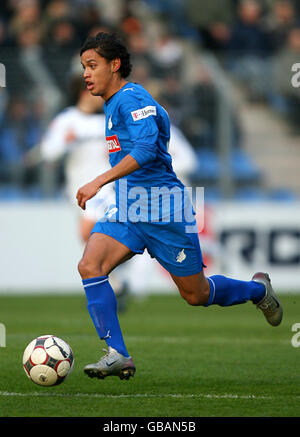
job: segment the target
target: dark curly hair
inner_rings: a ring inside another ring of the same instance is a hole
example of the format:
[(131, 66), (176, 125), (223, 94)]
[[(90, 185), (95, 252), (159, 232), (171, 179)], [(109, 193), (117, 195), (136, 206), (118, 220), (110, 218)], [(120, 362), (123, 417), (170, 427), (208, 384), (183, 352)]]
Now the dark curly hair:
[(86, 50), (93, 49), (101, 56), (110, 62), (114, 59), (119, 58), (121, 62), (121, 65), (119, 71), (122, 78), (128, 77), (131, 71), (132, 67), (130, 60), (130, 55), (125, 45), (121, 41), (116, 33), (111, 33), (100, 32), (96, 36), (87, 38), (80, 50), (80, 57)]

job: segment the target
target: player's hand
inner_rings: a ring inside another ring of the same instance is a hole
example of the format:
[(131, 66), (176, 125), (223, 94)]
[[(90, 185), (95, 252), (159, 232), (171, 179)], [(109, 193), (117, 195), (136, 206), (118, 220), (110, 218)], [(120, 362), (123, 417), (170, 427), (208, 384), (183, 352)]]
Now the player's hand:
[(69, 130), (65, 136), (65, 141), (68, 145), (69, 144), (75, 141), (76, 139), (76, 135), (74, 131), (73, 130)]
[(96, 195), (101, 188), (101, 185), (97, 179), (96, 179), (81, 187), (78, 191), (76, 197), (78, 205), (84, 210), (85, 210), (87, 201)]

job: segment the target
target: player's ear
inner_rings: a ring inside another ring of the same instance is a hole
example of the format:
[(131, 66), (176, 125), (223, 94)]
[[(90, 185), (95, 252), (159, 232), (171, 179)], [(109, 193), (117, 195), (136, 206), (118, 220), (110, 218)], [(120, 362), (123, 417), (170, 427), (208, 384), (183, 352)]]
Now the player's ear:
[(121, 63), (121, 62), (120, 58), (116, 58), (112, 60), (111, 64), (112, 72), (116, 72), (120, 69)]

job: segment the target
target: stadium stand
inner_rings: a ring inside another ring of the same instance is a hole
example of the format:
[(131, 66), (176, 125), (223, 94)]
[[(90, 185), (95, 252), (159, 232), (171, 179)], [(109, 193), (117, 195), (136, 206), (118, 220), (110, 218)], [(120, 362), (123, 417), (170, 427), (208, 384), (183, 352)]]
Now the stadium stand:
[(0, 12), (0, 62), (5, 65), (7, 72), (7, 87), (0, 89), (0, 198), (13, 200), (27, 198), (40, 199), (46, 196), (58, 196), (57, 186), (63, 187), (63, 176), (59, 167), (52, 190), (42, 182), (43, 170), (28, 164), (27, 154), (39, 141), (49, 122), (54, 115), (71, 102), (67, 99), (70, 76), (80, 68), (77, 51), (87, 35), (103, 30), (117, 30), (128, 42), (135, 67), (131, 79), (142, 83), (167, 109), (174, 124), (181, 129), (194, 148), (198, 159), (198, 167), (192, 178), (194, 184), (203, 184), (208, 191), (207, 197), (216, 200), (224, 196), (218, 190), (224, 158), (220, 152), (223, 140), (230, 144), (227, 153), (234, 190), (232, 194), (236, 199), (257, 200), (270, 196), (277, 199), (292, 200), (300, 193), (289, 188), (288, 182), (282, 187), (264, 185), (272, 166), (261, 166), (256, 152), (246, 146), (247, 141), (234, 94), (230, 97), (231, 116), (227, 119), (229, 138), (220, 138), (221, 126), (220, 112), (226, 112), (226, 106), (220, 105), (222, 88), (204, 61), (208, 55), (214, 58), (223, 76), (240, 94), (246, 109), (256, 104), (263, 105), (266, 111), (273, 111), (291, 126), (294, 135), (298, 134), (299, 118), (299, 97), (296, 89), (285, 84), (286, 68), (299, 57), (300, 46), (299, 7), (291, 1), (222, 0), (223, 7), (219, 8), (219, 1), (208, 2), (197, 0), (152, 0), (107, 2), (102, 0), (75, 1), (59, 0), (21, 0), (14, 2), (4, 2)]

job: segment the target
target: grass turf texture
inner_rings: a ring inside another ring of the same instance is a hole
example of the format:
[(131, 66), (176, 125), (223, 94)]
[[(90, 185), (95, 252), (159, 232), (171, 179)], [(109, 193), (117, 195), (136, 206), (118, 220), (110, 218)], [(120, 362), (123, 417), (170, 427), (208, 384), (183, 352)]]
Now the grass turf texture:
[[(227, 416), (240, 417), (247, 416), (300, 417), (300, 386), (299, 367), (300, 349), (292, 347), (292, 325), (300, 321), (300, 295), (281, 295), (284, 308), (284, 318), (280, 327), (274, 328), (267, 324), (261, 312), (252, 303), (226, 308), (214, 306), (209, 308), (189, 307), (178, 295), (150, 296), (144, 299), (132, 299), (126, 312), (119, 315), (128, 349), (134, 358), (137, 369), (136, 375), (128, 381), (122, 381), (115, 377), (109, 377), (104, 380), (90, 379), (82, 371), (85, 364), (97, 361), (102, 354), (101, 348), (106, 344), (99, 341), (87, 312), (85, 296), (26, 296), (0, 297), (0, 321), (6, 325), (6, 348), (0, 348), (0, 417), (93, 417), (196, 417)], [(22, 367), (22, 355), (27, 344), (34, 338), (44, 334), (53, 334), (66, 340), (72, 347), (75, 358), (74, 370), (62, 385), (47, 388), (36, 385), (27, 378)]]

